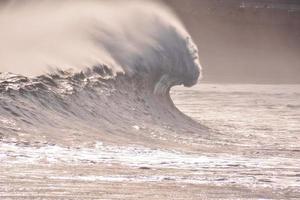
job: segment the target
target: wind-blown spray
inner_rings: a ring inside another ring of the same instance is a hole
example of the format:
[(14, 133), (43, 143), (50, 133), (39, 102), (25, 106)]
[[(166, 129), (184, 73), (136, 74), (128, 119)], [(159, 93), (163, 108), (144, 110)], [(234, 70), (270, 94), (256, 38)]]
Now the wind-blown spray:
[(191, 85), (195, 83), (199, 75), (200, 65), (198, 60), (197, 49), (191, 38), (177, 18), (165, 6), (145, 1), (36, 1), (12, 1), (2, 5), (0, 12), (0, 23), (1, 27), (0, 36), (0, 71), (7, 71), (31, 76), (45, 73), (51, 68), (67, 69), (71, 68), (79, 70), (100, 64), (105, 64), (115, 72), (124, 72), (129, 76), (143, 72), (163, 76), (164, 81), (169, 80), (173, 83)]
[(174, 85), (180, 85), (191, 86), (197, 82), (200, 74), (200, 65), (198, 60), (197, 49), (188, 33), (174, 15), (164, 6), (154, 3), (143, 1), (81, 1), (10, 1), (0, 6), (0, 71), (21, 74), (0, 73), (0, 118), (12, 120), (14, 125), (10, 127), (0, 121), (0, 131), (11, 134), (21, 132), (34, 133), (60, 139), (63, 129), (65, 135), (72, 134), (74, 128), (88, 139), (90, 134), (101, 131), (105, 133), (130, 133), (135, 125), (147, 127), (143, 130), (151, 130), (155, 127), (162, 129), (166, 126), (199, 133), (198, 125), (175, 108), (169, 96), (169, 90)]

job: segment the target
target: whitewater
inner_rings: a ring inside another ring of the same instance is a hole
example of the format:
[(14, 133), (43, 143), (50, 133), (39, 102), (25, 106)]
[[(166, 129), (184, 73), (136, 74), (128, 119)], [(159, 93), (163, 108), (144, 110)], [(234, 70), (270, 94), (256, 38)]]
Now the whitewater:
[[(268, 86), (242, 85), (234, 86), (198, 84), (202, 75), (197, 48), (191, 37), (175, 14), (161, 3), (146, 1), (33, 1), (7, 1), (0, 3), (0, 193), (0, 199), (142, 199), (237, 199), (278, 199), (299, 197), (299, 135), (299, 86)], [(186, 89), (181, 86), (194, 87)]]
[[(198, 58), (197, 48), (189, 35), (174, 14), (165, 7), (156, 3), (146, 2), (140, 3), (136, 1), (131, 2), (113, 1), (98, 2), (92, 1), (44, 1), (40, 2), (29, 1), (24, 4), (13, 2), (1, 5), (1, 15), (0, 19), (3, 30), (0, 34), (1, 45), (0, 50), (0, 70), (4, 72), (0, 76), (1, 108), (2, 117), (7, 123), (1, 126), (5, 134), (17, 134), (21, 132), (30, 132), (33, 136), (41, 137), (46, 136), (59, 141), (70, 140), (74, 134), (78, 134), (77, 140), (81, 137), (88, 139), (91, 135), (112, 134), (124, 134), (132, 132), (132, 127), (143, 128), (150, 132), (156, 124), (160, 127), (165, 123), (170, 127), (187, 128), (197, 126), (193, 121), (183, 115), (174, 107), (169, 95), (170, 88), (175, 85), (193, 86), (198, 81), (201, 69)], [(9, 124), (15, 124), (12, 128)]]

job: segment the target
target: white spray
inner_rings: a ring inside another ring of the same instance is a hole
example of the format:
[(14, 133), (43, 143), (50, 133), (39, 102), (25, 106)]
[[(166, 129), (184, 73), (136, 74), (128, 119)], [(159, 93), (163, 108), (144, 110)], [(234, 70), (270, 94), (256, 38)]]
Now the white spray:
[(163, 5), (146, 1), (67, 1), (10, 1), (0, 6), (0, 72), (6, 71), (31, 76), (42, 74), (47, 72), (52, 68), (81, 70), (85, 68), (100, 64), (108, 65), (114, 72), (123, 72), (130, 75), (142, 72), (159, 72), (165, 75), (163, 79), (169, 79), (179, 84), (192, 85), (197, 81), (200, 73), (200, 65), (198, 60), (197, 49), (189, 35), (176, 17)]

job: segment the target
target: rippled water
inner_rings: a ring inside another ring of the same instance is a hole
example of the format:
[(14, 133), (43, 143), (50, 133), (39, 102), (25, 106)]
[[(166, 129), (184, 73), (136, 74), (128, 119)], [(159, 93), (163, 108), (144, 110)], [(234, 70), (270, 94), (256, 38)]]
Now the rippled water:
[[(214, 130), (219, 135), (213, 139), (218, 143), (222, 143), (225, 145), (234, 146), (236, 153), (244, 155), (245, 168), (235, 170), (234, 167), (228, 169), (232, 178), (238, 173), (241, 182), (248, 178), (253, 178), (265, 183), (271, 187), (275, 185), (286, 188), (293, 187), (300, 192), (300, 176), (299, 178), (300, 167), (300, 85), (233, 85), (201, 84), (189, 89), (178, 87), (173, 90), (172, 96), (176, 105), (185, 113), (205, 125)], [(263, 163), (271, 158), (273, 162), (273, 167), (265, 167)], [(245, 166), (250, 163), (257, 166), (253, 169), (256, 173), (245, 173), (252, 168)], [(231, 157), (232, 153), (227, 157), (231, 160), (233, 166), (237, 158)], [(248, 180), (249, 185), (257, 184)]]
[[(229, 199), (297, 199), (300, 195), (300, 85), (235, 85), (201, 84), (191, 88), (176, 87), (172, 92), (172, 98), (179, 109), (210, 129), (209, 134), (201, 133), (193, 136), (182, 132), (171, 135), (157, 132), (155, 137), (151, 134), (146, 136), (153, 139), (145, 146), (136, 144), (110, 145), (97, 140), (93, 146), (61, 146), (57, 144), (41, 143), (31, 144), (25, 141), (21, 142), (12, 138), (5, 139), (0, 142), (0, 180), (0, 197), (15, 196), (7, 199), (17, 199), (21, 196), (26, 195), (33, 197), (39, 197), (39, 193), (34, 193), (41, 190), (57, 197), (76, 197), (74, 187), (78, 186), (81, 193), (76, 196), (88, 199), (94, 199), (90, 196), (82, 196), (87, 193), (95, 195), (95, 192), (90, 192), (90, 188), (81, 188), (87, 184), (96, 187), (103, 187), (109, 184), (126, 184), (127, 190), (122, 192), (114, 190), (114, 186), (109, 186), (109, 190), (118, 195), (115, 199), (125, 199), (128, 190), (139, 187), (146, 196), (138, 196), (144, 198), (154, 195), (159, 199), (163, 196), (167, 199), (199, 199), (199, 195), (204, 195), (208, 198)], [(176, 150), (166, 146), (154, 147), (153, 141), (161, 140), (176, 145)], [(197, 188), (191, 192), (179, 193), (174, 196), (177, 187), (184, 188)], [(136, 134), (144, 135), (144, 130), (139, 128), (142, 124), (138, 124), (134, 127)], [(149, 190), (149, 185), (159, 185), (157, 189)], [(182, 147), (182, 151), (180, 145), (191, 147), (191, 152)], [(5, 119), (0, 119), (10, 126), (15, 126)], [(54, 192), (49, 188), (55, 188), (60, 190)], [(21, 185), (22, 191), (16, 190)], [(208, 188), (215, 192), (207, 192)], [(163, 194), (162, 187), (167, 193)], [(25, 181), (29, 185), (22, 185)], [(64, 185), (59, 188), (58, 183)]]
[(224, 135), (224, 137), (218, 139), (249, 146), (262, 146), (269, 148), (292, 150), (300, 150), (300, 85), (227, 85), (201, 84), (189, 89), (178, 87), (174, 89), (172, 95), (176, 105), (185, 113), (205, 125)]

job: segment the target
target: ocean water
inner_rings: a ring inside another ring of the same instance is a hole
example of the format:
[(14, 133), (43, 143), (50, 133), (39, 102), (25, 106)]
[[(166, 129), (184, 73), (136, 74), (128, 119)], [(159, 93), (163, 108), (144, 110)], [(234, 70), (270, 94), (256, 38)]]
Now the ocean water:
[[(239, 160), (231, 155), (243, 155), (245, 166), (238, 172), (234, 169), (229, 169), (230, 177), (235, 177), (235, 173), (239, 174), (240, 179), (255, 178), (257, 182), (246, 181), (250, 187), (260, 183), (266, 185), (272, 186), (276, 185), (281, 188), (294, 188), (295, 191), (300, 191), (300, 177), (299, 179), (300, 162), (300, 85), (234, 84), (199, 84), (191, 88), (175, 87), (172, 91), (171, 95), (176, 106), (183, 112), (202, 124), (210, 128), (218, 135), (214, 144), (224, 144), (224, 152), (228, 145), (233, 147), (233, 152), (223, 156), (231, 159), (230, 163)], [(246, 165), (251, 163), (256, 166), (254, 172), (249, 173)], [(274, 162), (272, 167), (264, 164), (269, 161)]]
[[(25, 180), (30, 181), (36, 181), (40, 184), (54, 185), (57, 181), (65, 185), (59, 189), (65, 192), (71, 192), (72, 187), (68, 184), (74, 181), (79, 184), (89, 183), (95, 186), (109, 183), (133, 185), (138, 184), (146, 184), (142, 189), (146, 189), (151, 184), (161, 184), (163, 188), (172, 183), (184, 187), (195, 187), (200, 189), (188, 194), (184, 199), (192, 199), (204, 194), (206, 198), (231, 199), (298, 199), (300, 192), (300, 145), (299, 140), (300, 94), (299, 85), (252, 85), (234, 84), (230, 85), (214, 84), (200, 84), (191, 88), (175, 87), (171, 92), (171, 96), (175, 104), (182, 112), (208, 128), (206, 132), (189, 134), (185, 132), (159, 133), (153, 137), (153, 133), (144, 128), (139, 129), (146, 125), (138, 124), (131, 128), (132, 134), (128, 133), (127, 138), (137, 137), (133, 134), (148, 135), (147, 143), (131, 144), (125, 143), (111, 144), (98, 140), (91, 146), (82, 145), (78, 146), (23, 141), (19, 139), (5, 138), (0, 142), (0, 157), (2, 169), (1, 174), (2, 183), (0, 188), (3, 196), (10, 194), (23, 195), (25, 191), (35, 197), (39, 197), (25, 186), (22, 186), (24, 191), (12, 192), (14, 185), (6, 185), (5, 182)], [(159, 199), (163, 195), (168, 199), (177, 199), (170, 195), (165, 195), (157, 190), (153, 190)], [(86, 168), (90, 170), (73, 172), (69, 166)], [(214, 188), (217, 192), (210, 194), (204, 187)], [(119, 198), (126, 198), (122, 192), (115, 191)], [(167, 140), (168, 145), (154, 145)], [(173, 151), (169, 144), (177, 145)], [(81, 192), (86, 192), (90, 189), (84, 188)], [(38, 191), (38, 185), (32, 187)], [(41, 169), (36, 171), (36, 165)], [(121, 169), (114, 168), (121, 165)], [(96, 171), (101, 166), (102, 170)], [(184, 198), (179, 195), (178, 199)]]
[[(296, 199), (300, 197), (300, 166), (299, 127), (300, 96), (299, 85), (252, 85), (196, 84), (202, 73), (196, 45), (176, 16), (164, 6), (157, 3), (134, 1), (127, 3), (116, 1), (101, 3), (94, 1), (30, 1), (26, 5), (13, 0), (2, 3), (0, 20), (5, 28), (0, 32), (3, 55), (0, 60), (0, 199), (208, 199)], [(173, 87), (177, 85), (195, 86), (191, 88)]]
[(199, 122), (222, 134), (220, 140), (237, 145), (262, 148), (279, 149), (283, 151), (288, 151), (299, 150), (300, 116), (300, 85), (267, 85), (245, 84), (199, 84), (191, 88), (187, 88), (177, 87), (173, 90), (172, 97), (177, 107), (183, 112)]

